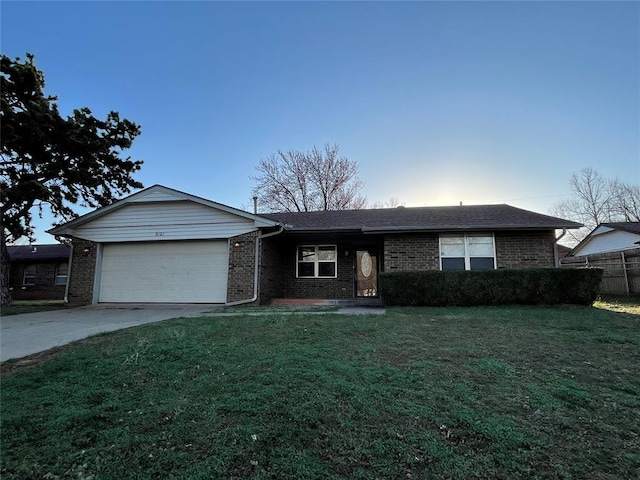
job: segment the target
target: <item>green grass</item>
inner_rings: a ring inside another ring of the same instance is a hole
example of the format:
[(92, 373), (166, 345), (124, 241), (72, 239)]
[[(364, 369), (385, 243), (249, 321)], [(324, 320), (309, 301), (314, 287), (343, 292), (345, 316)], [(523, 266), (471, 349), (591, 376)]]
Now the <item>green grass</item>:
[(4, 363), (1, 394), (1, 478), (184, 479), (240, 478), (343, 479), (349, 478), (414, 479), (628, 479), (640, 476), (640, 316), (588, 307), (391, 308), (386, 315), (355, 316), (325, 315), (282, 315), (179, 319), (99, 336), (28, 362)]
[(0, 316), (6, 316), (27, 313), (56, 310), (65, 308), (65, 303), (61, 300), (14, 300), (11, 306), (1, 307), (0, 312)]

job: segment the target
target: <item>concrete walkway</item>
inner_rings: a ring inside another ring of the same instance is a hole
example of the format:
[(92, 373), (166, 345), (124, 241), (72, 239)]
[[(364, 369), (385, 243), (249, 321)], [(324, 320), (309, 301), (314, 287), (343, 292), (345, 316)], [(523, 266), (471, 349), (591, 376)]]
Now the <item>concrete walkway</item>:
[(386, 309), (381, 307), (354, 306), (350, 307), (344, 307), (340, 309), (336, 312), (340, 314), (355, 315), (367, 315), (372, 314), (379, 315), (386, 314)]
[(101, 304), (99, 305), (7, 316), (0, 319), (0, 362), (37, 353), (100, 333), (181, 317), (214, 316), (229, 317), (233, 316), (288, 315), (302, 314), (311, 315), (335, 314), (358, 315), (381, 314), (387, 313), (384, 308), (372, 307), (343, 307), (336, 311), (308, 311), (300, 310), (288, 312), (263, 310), (242, 312), (224, 312), (222, 305), (190, 304)]
[(21, 357), (40, 352), (100, 333), (112, 331), (139, 325), (157, 322), (173, 318), (200, 316), (221, 309), (218, 305), (161, 304), (145, 305), (127, 304), (109, 305), (100, 305), (6, 316), (0, 319), (0, 361)]
[(329, 315), (333, 314), (350, 315), (375, 315), (386, 314), (386, 309), (379, 307), (348, 306), (350, 307), (342, 307), (336, 310), (306, 310), (303, 308), (287, 311), (277, 310), (269, 311), (269, 307), (264, 307), (260, 310), (250, 310), (244, 311), (240, 310), (232, 311), (211, 312), (210, 316), (215, 317), (251, 316), (278, 315)]

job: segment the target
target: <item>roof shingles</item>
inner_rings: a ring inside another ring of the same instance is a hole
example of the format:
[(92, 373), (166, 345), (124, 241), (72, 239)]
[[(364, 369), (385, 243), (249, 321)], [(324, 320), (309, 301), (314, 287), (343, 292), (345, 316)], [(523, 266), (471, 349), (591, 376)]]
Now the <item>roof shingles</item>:
[(21, 245), (7, 246), (8, 255), (11, 261), (28, 260), (42, 260), (65, 259), (69, 257), (70, 252), (70, 248), (68, 245), (60, 244), (48, 244), (46, 245)]
[(332, 211), (269, 213), (260, 215), (281, 223), (290, 231), (361, 231), (368, 232), (401, 231), (437, 231), (495, 229), (546, 229), (579, 228), (582, 224), (517, 208), (504, 204), (496, 205), (452, 206), (444, 207), (423, 207)]
[(612, 228), (612, 229), (625, 231), (631, 233), (640, 234), (640, 222), (612, 222), (606, 223), (601, 224), (602, 226)]

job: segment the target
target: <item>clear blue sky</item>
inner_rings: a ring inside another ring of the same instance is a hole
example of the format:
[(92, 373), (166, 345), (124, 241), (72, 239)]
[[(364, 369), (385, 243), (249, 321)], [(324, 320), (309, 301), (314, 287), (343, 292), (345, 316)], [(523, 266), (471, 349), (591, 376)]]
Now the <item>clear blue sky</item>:
[[(257, 162), (281, 149), (305, 150), (328, 143), (339, 143), (343, 155), (358, 162), (365, 195), (371, 202), (397, 197), (408, 206), (493, 203), (506, 203), (544, 213), (569, 194), (568, 180), (573, 172), (591, 166), (605, 176), (640, 182), (640, 2), (280, 2), (1, 2), (1, 52), (14, 58), (31, 51), (47, 80), (46, 93), (58, 95), (63, 114), (85, 105), (101, 118), (114, 109), (143, 128), (130, 153), (145, 163), (137, 178), (147, 186), (158, 183), (236, 207), (249, 207), (253, 176)], [(41, 244), (55, 240), (41, 231), (52, 225), (50, 217), (39, 223), (37, 239)]]

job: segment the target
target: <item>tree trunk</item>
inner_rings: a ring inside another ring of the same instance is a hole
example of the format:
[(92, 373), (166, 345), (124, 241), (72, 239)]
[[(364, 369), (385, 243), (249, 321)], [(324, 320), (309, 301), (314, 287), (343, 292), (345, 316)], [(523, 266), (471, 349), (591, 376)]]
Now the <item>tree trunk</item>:
[(6, 241), (4, 229), (2, 229), (2, 233), (0, 235), (1, 239), (0, 252), (1, 259), (0, 264), (0, 306), (10, 306), (12, 301), (11, 294), (9, 287), (10, 281), (10, 261), (6, 245)]

